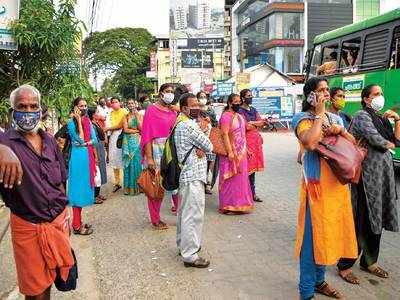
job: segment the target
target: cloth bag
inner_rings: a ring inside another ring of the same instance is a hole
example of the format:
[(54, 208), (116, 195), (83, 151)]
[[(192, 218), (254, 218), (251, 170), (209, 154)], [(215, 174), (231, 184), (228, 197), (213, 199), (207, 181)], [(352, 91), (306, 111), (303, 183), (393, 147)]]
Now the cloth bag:
[(71, 250), (74, 260), (74, 264), (69, 271), (68, 277), (66, 281), (63, 280), (60, 274), (60, 271), (58, 267), (56, 270), (56, 277), (54, 283), (56, 287), (59, 291), (66, 292), (71, 291), (76, 289), (78, 276), (78, 268), (77, 261), (74, 250), (72, 248)]
[(100, 187), (101, 185), (101, 175), (99, 166), (96, 165), (96, 173), (94, 179), (95, 187)]
[(212, 127), (210, 131), (210, 133), (209, 138), (213, 146), (213, 152), (218, 155), (227, 156), (228, 154), (223, 141), (222, 132), (220, 128), (216, 127)]
[(343, 184), (354, 183), (358, 183), (361, 175), (361, 165), (367, 154), (367, 150), (359, 145), (354, 144), (342, 136), (338, 135), (332, 136), (324, 137), (317, 147), (316, 150), (322, 158), (326, 160), (332, 171), (340, 182)]
[(152, 199), (158, 199), (162, 200), (164, 196), (164, 190), (161, 185), (161, 182), (159, 172), (153, 171), (155, 170), (146, 169), (141, 172), (141, 173), (137, 181), (137, 183), (140, 189), (144, 192), (146, 196)]

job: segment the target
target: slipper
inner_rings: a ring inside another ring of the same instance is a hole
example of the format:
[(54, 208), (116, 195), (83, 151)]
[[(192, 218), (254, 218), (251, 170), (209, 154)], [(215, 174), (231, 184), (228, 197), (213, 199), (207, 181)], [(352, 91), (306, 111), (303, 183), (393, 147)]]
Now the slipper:
[(315, 286), (315, 292), (326, 296), (332, 298), (338, 299), (342, 299), (343, 297), (337, 290), (332, 287), (325, 281)]
[(123, 187), (120, 185), (115, 185), (113, 191), (113, 193), (115, 193)]
[(371, 269), (363, 267), (360, 266), (360, 268), (361, 270), (369, 273), (381, 278), (385, 278), (385, 279), (389, 277), (389, 276), (388, 272), (387, 272), (378, 266), (371, 267), (373, 268)]
[(343, 280), (351, 284), (355, 284), (356, 285), (360, 284), (360, 282), (359, 278), (354, 275), (353, 272), (349, 272), (348, 274), (344, 275), (339, 271), (338, 274)]

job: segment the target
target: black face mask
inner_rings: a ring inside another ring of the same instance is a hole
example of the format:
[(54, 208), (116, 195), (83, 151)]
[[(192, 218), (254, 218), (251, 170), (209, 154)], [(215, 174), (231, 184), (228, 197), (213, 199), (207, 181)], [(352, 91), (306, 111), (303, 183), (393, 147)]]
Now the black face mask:
[(190, 109), (189, 112), (189, 117), (192, 119), (197, 119), (199, 117), (200, 113), (200, 109)]
[(231, 106), (233, 111), (236, 112), (238, 112), (240, 108), (240, 104), (232, 104)]
[(81, 116), (85, 116), (87, 113), (87, 109), (83, 109), (79, 110), (81, 111)]
[(252, 103), (253, 98), (251, 97), (247, 98), (244, 99), (244, 100), (246, 104), (251, 105)]

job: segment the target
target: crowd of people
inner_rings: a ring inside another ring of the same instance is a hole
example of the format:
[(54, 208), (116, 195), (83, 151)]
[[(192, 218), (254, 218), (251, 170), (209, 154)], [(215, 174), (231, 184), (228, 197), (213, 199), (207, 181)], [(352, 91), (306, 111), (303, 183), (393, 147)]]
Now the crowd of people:
[[(212, 194), (217, 177), (219, 209), (220, 214), (240, 214), (253, 212), (256, 202), (264, 201), (256, 194), (256, 173), (264, 170), (263, 140), (259, 131), (268, 124), (252, 105), (252, 91), (247, 89), (228, 97), (225, 109), (218, 120), (207, 93), (201, 91), (195, 96), (184, 87), (166, 83), (160, 87), (157, 100), (152, 104), (145, 96), (136, 101), (130, 98), (124, 103), (116, 97), (99, 99), (96, 106), (89, 106), (86, 99), (79, 97), (72, 101), (69, 119), (53, 137), (42, 126), (41, 92), (29, 85), (22, 85), (10, 94), (13, 126), (0, 136), (0, 192), (11, 213), (11, 233), (20, 292), (33, 299), (49, 299), (51, 286), (58, 276), (66, 282), (76, 262), (69, 239), (70, 228), (75, 235), (92, 235), (95, 228), (82, 220), (82, 208), (108, 201), (100, 190), (107, 182), (107, 169), (113, 172), (113, 193), (123, 192), (126, 197), (137, 196), (142, 192), (138, 184), (139, 177), (146, 169), (158, 175), (171, 135), (180, 169), (179, 185), (175, 190), (165, 191), (163, 198), (146, 195), (151, 226), (156, 230), (166, 230), (169, 226), (162, 220), (161, 207), (164, 198), (171, 202), (171, 212), (177, 215), (177, 247), (185, 267), (207, 268), (211, 262), (201, 255), (206, 193)], [(360, 269), (386, 279), (390, 274), (377, 264), (382, 230), (399, 231), (398, 208), (393, 166), (390, 151), (400, 144), (400, 116), (390, 109), (381, 115), (384, 99), (381, 88), (376, 85), (366, 86), (362, 92), (362, 109), (352, 117), (342, 111), (345, 106), (345, 94), (342, 88), (329, 87), (326, 78), (316, 77), (305, 82), (302, 112), (293, 117), (293, 128), (300, 145), (298, 161), (302, 166), (299, 218), (295, 250), (300, 260), (299, 294), (301, 299), (312, 299), (315, 292), (339, 299), (342, 294), (325, 281), (325, 266), (337, 264), (339, 277), (354, 285), (361, 283), (351, 270), (360, 255)], [(362, 165), (360, 179), (357, 184), (343, 184), (316, 150), (323, 137), (339, 135), (355, 144), (362, 141), (368, 151)], [(216, 154), (213, 150), (218, 142), (223, 145), (227, 155)], [(220, 141), (210, 139), (213, 128), (220, 131)], [(71, 225), (67, 207), (71, 206), (72, 218)]]

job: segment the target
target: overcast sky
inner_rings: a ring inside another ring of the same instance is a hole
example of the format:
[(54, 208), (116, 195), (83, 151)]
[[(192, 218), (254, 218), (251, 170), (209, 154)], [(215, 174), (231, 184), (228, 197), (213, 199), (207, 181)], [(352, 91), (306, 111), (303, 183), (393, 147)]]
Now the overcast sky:
[[(110, 28), (121, 27), (140, 27), (148, 29), (155, 36), (163, 35), (168, 35), (169, 31), (169, 0), (99, 0), (99, 8), (97, 12), (97, 17), (94, 23), (94, 31), (103, 31)], [(90, 24), (90, 18), (89, 14), (92, 3), (92, 0), (78, 0), (78, 5), (77, 12), (78, 18)]]

